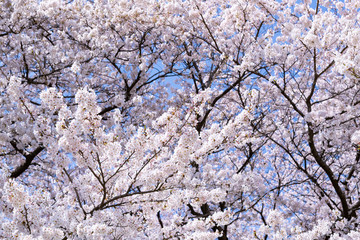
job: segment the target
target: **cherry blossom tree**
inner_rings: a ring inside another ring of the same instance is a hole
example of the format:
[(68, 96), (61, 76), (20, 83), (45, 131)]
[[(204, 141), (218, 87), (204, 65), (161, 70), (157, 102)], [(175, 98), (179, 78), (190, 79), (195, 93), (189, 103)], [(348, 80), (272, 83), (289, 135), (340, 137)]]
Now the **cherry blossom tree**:
[(194, 1), (172, 0), (141, 0), (73, 1), (51, 0), (38, 1), (2, 0), (0, 4), (0, 188), (0, 236), (4, 239), (162, 239), (360, 239), (358, 214), (360, 207), (360, 70), (359, 66), (360, 18), (358, 1), (302, 0), (212, 0)]

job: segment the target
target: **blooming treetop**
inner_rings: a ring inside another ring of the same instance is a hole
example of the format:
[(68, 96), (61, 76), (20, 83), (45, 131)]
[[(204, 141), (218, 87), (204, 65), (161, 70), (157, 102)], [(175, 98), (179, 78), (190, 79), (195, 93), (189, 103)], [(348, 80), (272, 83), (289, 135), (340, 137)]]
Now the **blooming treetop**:
[(360, 177), (360, 77), (359, 60), (360, 25), (359, 2), (353, 0), (337, 1), (319, 0), (315, 1), (275, 0), (206, 0), (201, 1), (163, 0), (72, 1), (50, 0), (38, 1), (2, 0), (0, 4), (0, 199), (0, 236), (4, 239), (305, 239), (359, 239)]

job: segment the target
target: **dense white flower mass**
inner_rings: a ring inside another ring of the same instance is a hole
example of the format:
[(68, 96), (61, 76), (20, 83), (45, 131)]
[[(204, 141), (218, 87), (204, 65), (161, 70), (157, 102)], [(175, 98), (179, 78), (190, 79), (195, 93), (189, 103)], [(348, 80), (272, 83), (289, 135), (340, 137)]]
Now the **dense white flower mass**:
[(358, 130), (354, 132), (351, 137), (351, 141), (352, 143), (357, 145), (360, 146), (360, 131)]
[(233, 0), (188, 1), (184, 0), (72, 0), (45, 0), (41, 1), (3, 0), (0, 6), (0, 239), (78, 240), (83, 239), (216, 239), (220, 240), (241, 239), (319, 239), (360, 239), (360, 106), (360, 26), (359, 1)]
[(61, 93), (59, 92), (57, 92), (56, 88), (54, 88), (52, 87), (45, 90), (40, 93), (40, 98), (42, 102), (42, 104), (52, 110), (56, 109), (61, 107), (63, 103), (63, 98)]

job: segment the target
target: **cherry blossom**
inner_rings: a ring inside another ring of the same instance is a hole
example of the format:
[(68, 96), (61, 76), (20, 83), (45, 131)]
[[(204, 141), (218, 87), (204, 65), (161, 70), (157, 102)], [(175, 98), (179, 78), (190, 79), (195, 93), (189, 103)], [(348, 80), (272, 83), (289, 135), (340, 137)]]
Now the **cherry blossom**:
[(181, 0), (142, 0), (94, 1), (80, 0), (6, 1), (0, 2), (0, 210), (0, 238), (7, 239), (294, 239), (360, 239), (359, 223), (360, 197), (359, 187), (360, 131), (359, 7), (358, 1), (230, 0), (185, 1)]

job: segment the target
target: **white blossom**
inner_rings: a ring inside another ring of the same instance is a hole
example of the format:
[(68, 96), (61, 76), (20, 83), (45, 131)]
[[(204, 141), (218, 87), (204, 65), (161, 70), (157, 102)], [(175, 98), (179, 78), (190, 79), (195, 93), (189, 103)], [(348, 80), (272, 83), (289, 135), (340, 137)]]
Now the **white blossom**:
[(52, 0), (35, 1), (5, 0), (0, 2), (0, 234), (3, 239), (246, 239), (359, 239), (360, 194), (359, 190), (360, 103), (359, 86), (360, 70), (358, 1), (319, 1), (314, 5), (309, 1), (284, 0), (280, 1), (215, 0), (199, 1), (167, 0), (70, 1)]

